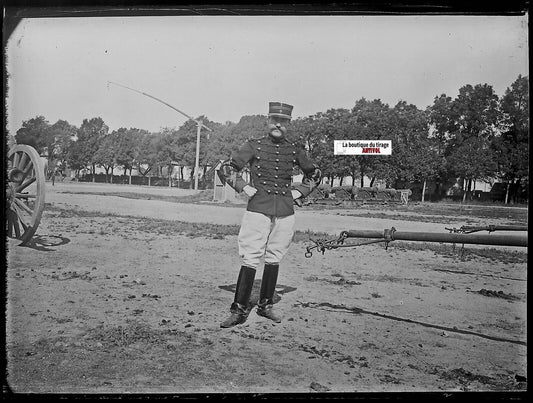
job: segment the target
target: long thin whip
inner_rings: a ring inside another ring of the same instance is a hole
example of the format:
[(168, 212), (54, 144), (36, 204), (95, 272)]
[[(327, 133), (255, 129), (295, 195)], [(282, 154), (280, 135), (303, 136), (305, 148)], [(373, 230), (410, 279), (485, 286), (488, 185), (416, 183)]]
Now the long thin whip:
[(189, 119), (192, 120), (203, 127), (212, 132), (212, 129), (209, 128), (202, 123), (196, 120), (187, 114), (166, 102), (142, 91), (134, 89), (124, 85), (115, 82), (109, 81), (108, 80), (108, 84), (113, 84), (130, 90), (136, 92), (153, 99), (167, 106), (183, 115)]

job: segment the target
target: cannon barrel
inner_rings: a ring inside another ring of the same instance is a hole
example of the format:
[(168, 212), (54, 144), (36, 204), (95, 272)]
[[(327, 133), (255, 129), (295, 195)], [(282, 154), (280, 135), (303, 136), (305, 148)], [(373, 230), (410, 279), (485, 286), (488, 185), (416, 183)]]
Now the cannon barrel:
[(466, 234), (444, 233), (413, 232), (395, 231), (389, 231), (390, 236), (386, 235), (386, 231), (368, 230), (352, 230), (343, 232), (347, 238), (380, 238), (388, 240), (401, 240), (410, 241), (433, 242), (445, 243), (472, 244), (527, 247), (528, 243), (527, 233), (525, 236), (515, 236), (488, 234)]

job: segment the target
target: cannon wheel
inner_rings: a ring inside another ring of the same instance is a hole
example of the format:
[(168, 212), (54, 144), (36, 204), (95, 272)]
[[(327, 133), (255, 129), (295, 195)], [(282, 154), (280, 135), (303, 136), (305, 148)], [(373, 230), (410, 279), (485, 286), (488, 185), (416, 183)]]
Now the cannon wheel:
[(44, 164), (36, 150), (32, 147), (27, 145), (17, 145), (8, 152), (8, 179), (6, 189), (7, 204), (6, 202), (7, 235), (12, 238), (20, 239), (23, 245), (29, 241), (35, 233), (40, 222), (45, 203), (45, 179)]

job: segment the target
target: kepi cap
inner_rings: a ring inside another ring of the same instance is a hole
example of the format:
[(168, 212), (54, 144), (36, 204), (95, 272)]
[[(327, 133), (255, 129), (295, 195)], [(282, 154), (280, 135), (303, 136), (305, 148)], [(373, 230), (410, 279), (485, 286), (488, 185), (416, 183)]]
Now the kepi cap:
[(268, 116), (280, 117), (281, 118), (291, 119), (291, 115), (293, 107), (293, 106), (285, 103), (277, 102), (269, 102), (269, 111)]

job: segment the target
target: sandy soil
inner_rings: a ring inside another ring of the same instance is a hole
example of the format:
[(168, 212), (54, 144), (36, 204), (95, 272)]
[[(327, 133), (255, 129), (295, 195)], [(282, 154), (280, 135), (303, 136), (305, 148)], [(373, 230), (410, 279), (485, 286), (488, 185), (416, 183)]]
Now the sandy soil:
[[(236, 232), (245, 207), (157, 200), (158, 195), (191, 195), (195, 192), (174, 189), (68, 183), (47, 184), (47, 205), (37, 232), (29, 246), (20, 246), (17, 240), (7, 239), (7, 299), (6, 330), (8, 390), (26, 393), (167, 393), (290, 392), (523, 391), (527, 389), (526, 328), (527, 248), (455, 247), (448, 245), (392, 242), (386, 250), (381, 243), (314, 254), (310, 259), (303, 256), (308, 242), (295, 241), (280, 268), (276, 308), (284, 320), (277, 325), (252, 313), (245, 324), (226, 330), (218, 326), (227, 314), (240, 263), (237, 251)], [(447, 216), (412, 212), (383, 207), (375, 209), (297, 209), (297, 230), (337, 234), (346, 229), (384, 229), (392, 226), (405, 231), (445, 231)], [(465, 215), (451, 214), (449, 220), (452, 226), (487, 224), (487, 218), (471, 209)], [(525, 224), (524, 219), (499, 214), (491, 218), (490, 224)], [(126, 193), (145, 193), (147, 198), (128, 198)]]

